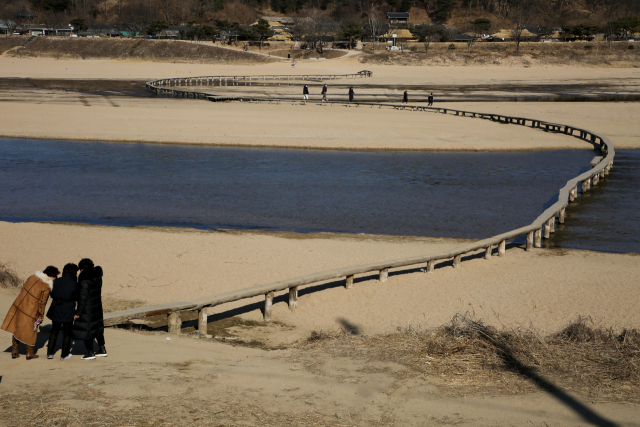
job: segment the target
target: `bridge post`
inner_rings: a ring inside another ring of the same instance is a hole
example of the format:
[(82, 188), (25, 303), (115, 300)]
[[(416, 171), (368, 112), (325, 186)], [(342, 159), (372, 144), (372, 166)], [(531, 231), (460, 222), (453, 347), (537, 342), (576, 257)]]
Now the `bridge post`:
[(560, 211), (558, 221), (561, 225), (562, 224), (565, 222), (565, 213), (566, 208), (564, 206)]
[(267, 322), (271, 320), (272, 309), (274, 293), (273, 291), (266, 294), (265, 295), (264, 317), (264, 321)]
[(345, 287), (347, 289), (351, 289), (353, 286), (354, 276), (352, 275), (348, 276), (346, 276)]
[(537, 229), (534, 234), (535, 242), (534, 244), (536, 248), (541, 248), (542, 246), (542, 239), (541, 235), (542, 235), (541, 229)]
[(545, 239), (549, 239), (550, 235), (550, 220), (547, 220), (544, 225), (544, 237)]
[(453, 260), (453, 268), (459, 268), (461, 263), (461, 255), (456, 255)]
[(502, 240), (499, 245), (498, 250), (498, 255), (502, 257), (503, 256), (505, 256), (506, 245), (506, 241), (504, 240)]
[(198, 315), (198, 332), (199, 332), (201, 336), (207, 336), (208, 311), (208, 307), (204, 307), (199, 310)]
[(179, 312), (171, 312), (168, 316), (168, 330), (169, 334), (179, 335), (180, 334), (181, 326), (181, 313)]
[(528, 233), (527, 232), (526, 243), (526, 251), (530, 251), (533, 249), (534, 237), (534, 232), (532, 231)]
[(550, 225), (550, 233), (555, 233), (555, 227), (556, 217), (554, 213), (554, 216), (551, 217), (549, 221)]
[(288, 304), (290, 310), (293, 310), (297, 308), (298, 292), (298, 286), (289, 288), (289, 300)]
[(426, 272), (433, 272), (434, 270), (435, 261), (433, 260), (431, 260), (427, 262), (427, 265)]
[(485, 249), (485, 259), (487, 260), (491, 259), (492, 253), (492, 244)]
[(387, 281), (388, 277), (388, 268), (384, 268), (379, 271), (379, 280), (380, 282), (384, 282)]

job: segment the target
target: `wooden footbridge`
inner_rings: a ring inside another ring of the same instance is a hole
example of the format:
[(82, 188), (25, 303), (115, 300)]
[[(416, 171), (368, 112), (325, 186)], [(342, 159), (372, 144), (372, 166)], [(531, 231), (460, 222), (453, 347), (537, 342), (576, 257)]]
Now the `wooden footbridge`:
[(361, 103), (344, 105), (389, 107), (410, 111), (423, 111), (454, 115), (459, 117), (489, 120), (505, 125), (528, 126), (546, 132), (560, 133), (570, 137), (578, 138), (593, 145), (603, 155), (595, 157), (591, 163), (592, 169), (569, 180), (559, 191), (557, 201), (538, 216), (531, 224), (485, 239), (460, 246), (451, 250), (407, 258), (380, 261), (364, 265), (354, 265), (310, 274), (220, 294), (109, 313), (104, 316), (105, 326), (127, 323), (131, 320), (161, 315), (167, 315), (169, 333), (180, 333), (182, 312), (198, 311), (198, 329), (202, 335), (206, 335), (209, 308), (244, 299), (264, 296), (264, 321), (270, 321), (275, 292), (287, 292), (290, 310), (297, 307), (298, 292), (301, 287), (315, 283), (344, 278), (344, 285), (347, 290), (353, 287), (355, 276), (376, 273), (380, 282), (386, 281), (390, 269), (424, 266), (427, 274), (434, 271), (435, 264), (453, 259), (453, 269), (460, 268), (463, 256), (483, 251), (486, 260), (497, 254), (500, 258), (506, 256), (506, 241), (526, 235), (526, 251), (542, 247), (542, 239), (549, 239), (554, 232), (556, 222), (564, 223), (566, 211), (579, 196), (587, 192), (609, 173), (613, 165), (615, 149), (607, 137), (585, 129), (563, 124), (548, 122), (537, 119), (490, 113), (474, 112), (441, 107), (399, 106), (392, 104)]

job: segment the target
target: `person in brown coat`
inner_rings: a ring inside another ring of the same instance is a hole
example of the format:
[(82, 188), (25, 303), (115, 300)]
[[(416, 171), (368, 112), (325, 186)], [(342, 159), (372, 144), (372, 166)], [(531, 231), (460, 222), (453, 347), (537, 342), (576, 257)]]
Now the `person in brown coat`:
[(19, 358), (18, 347), (19, 342), (25, 343), (27, 349), (27, 360), (38, 358), (34, 350), (37, 337), (37, 328), (36, 323), (38, 320), (41, 322), (45, 313), (46, 304), (53, 285), (53, 281), (60, 273), (56, 267), (50, 266), (42, 272), (37, 272), (26, 280), (20, 293), (12, 305), (0, 329), (4, 330), (12, 334), (12, 358)]

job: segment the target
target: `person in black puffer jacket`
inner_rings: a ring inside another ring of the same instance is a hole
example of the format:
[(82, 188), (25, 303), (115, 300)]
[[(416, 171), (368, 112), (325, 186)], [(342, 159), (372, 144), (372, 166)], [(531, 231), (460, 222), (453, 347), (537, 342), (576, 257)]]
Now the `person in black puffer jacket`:
[[(80, 269), (80, 274), (78, 278), (78, 302), (74, 318), (75, 322), (73, 326), (73, 338), (77, 340), (83, 340), (85, 344), (86, 352), (81, 360), (92, 360), (97, 356), (106, 358), (107, 354), (105, 346), (103, 316), (101, 293), (103, 271), (101, 267), (97, 266), (89, 259), (82, 259), (78, 265)], [(93, 342), (95, 338), (99, 348), (98, 352), (94, 353), (93, 348)]]
[(71, 358), (70, 350), (71, 344), (71, 339), (77, 296), (77, 273), (79, 269), (77, 265), (70, 263), (64, 266), (62, 276), (54, 280), (53, 285), (53, 289), (49, 295), (53, 300), (47, 313), (47, 317), (52, 320), (52, 329), (48, 344), (47, 355), (47, 359), (52, 359), (55, 352), (55, 348), (60, 329), (63, 333), (61, 360), (67, 360)]

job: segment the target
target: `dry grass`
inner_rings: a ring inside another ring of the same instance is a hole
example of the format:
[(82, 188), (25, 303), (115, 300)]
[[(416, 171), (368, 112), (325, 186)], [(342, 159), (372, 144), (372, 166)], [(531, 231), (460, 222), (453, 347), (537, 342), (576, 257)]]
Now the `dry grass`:
[(169, 62), (217, 63), (254, 64), (274, 61), (264, 56), (247, 54), (206, 44), (189, 43), (174, 41), (139, 39), (112, 39), (53, 37), (39, 37), (25, 48), (9, 53), (9, 55), (19, 57), (43, 57), (79, 59), (121, 59)]
[(320, 54), (314, 50), (277, 50), (275, 51), (271, 51), (271, 54), (282, 57), (286, 58), (287, 54), (291, 54), (291, 58), (299, 59), (320, 58), (332, 59), (341, 57), (346, 55), (347, 52), (339, 50), (324, 50), (322, 54)]
[(27, 40), (28, 36), (16, 36), (0, 35), (0, 54), (1, 54), (21, 44), (26, 40)]
[[(40, 390), (25, 393), (20, 390), (14, 394), (3, 393), (0, 397), (0, 425), (16, 427), (103, 427), (122, 426), (151, 427), (181, 426), (216, 427), (258, 425), (268, 427), (291, 427), (295, 426), (322, 427), (361, 426), (376, 427), (390, 424), (374, 419), (365, 419), (367, 414), (351, 414), (348, 420), (344, 418), (340, 419), (311, 410), (292, 413), (285, 413), (270, 410), (266, 411), (260, 406), (245, 399), (233, 399), (228, 396), (228, 391), (202, 396), (197, 394), (165, 396), (158, 398), (142, 396), (129, 399), (135, 407), (131, 409), (113, 409), (115, 399), (106, 396), (98, 390), (79, 386), (80, 391), (66, 390)], [(188, 374), (178, 373), (170, 375), (167, 381), (174, 379), (174, 385), (192, 381)], [(70, 401), (90, 401), (93, 407), (80, 409), (67, 406)], [(215, 376), (209, 375), (206, 381), (210, 382)]]
[[(516, 52), (514, 43), (477, 43), (472, 46), (471, 53), (467, 53), (467, 45), (463, 43), (455, 43), (456, 49), (452, 50), (448, 48), (451, 43), (437, 43), (430, 46), (428, 55), (424, 51), (424, 46), (420, 44), (412, 44), (417, 48), (416, 52), (397, 52), (381, 51), (373, 55), (364, 55), (359, 59), (363, 63), (395, 65), (510, 65), (521, 66), (544, 65), (568, 65), (608, 67), (640, 67), (640, 48), (629, 42), (617, 42), (613, 44), (613, 49), (609, 51), (608, 43), (602, 42), (587, 43), (521, 43), (520, 51)], [(635, 49), (628, 49), (632, 45)], [(590, 46), (589, 50), (584, 48)]]
[(571, 390), (592, 400), (640, 402), (640, 332), (634, 329), (616, 333), (611, 329), (596, 327), (590, 318), (579, 318), (558, 332), (544, 337), (530, 329), (498, 330), (466, 315), (456, 315), (448, 325), (435, 329), (418, 330), (411, 328), (384, 335), (368, 336), (354, 336), (345, 332), (331, 334), (314, 332), (302, 347), (327, 352), (336, 357), (362, 358), (370, 360), (391, 361), (405, 365), (418, 373), (440, 377), (448, 387), (461, 393), (485, 393), (512, 394), (538, 390), (556, 392), (562, 388)]
[(22, 286), (23, 281), (17, 274), (17, 273), (6, 264), (0, 262), (0, 288), (17, 288)]

